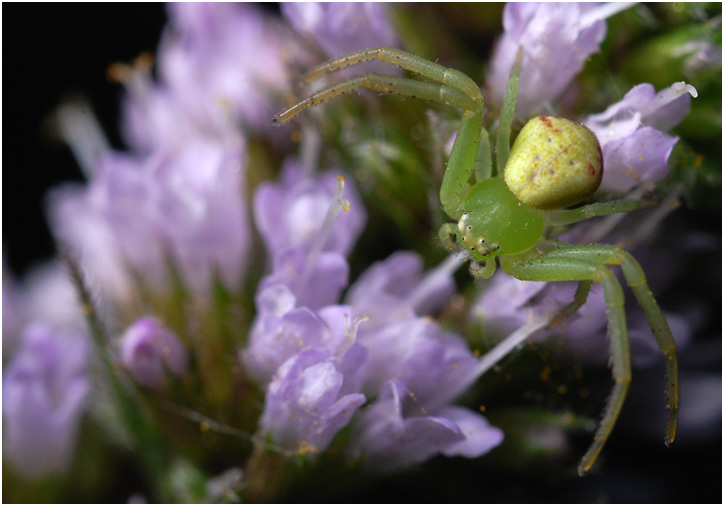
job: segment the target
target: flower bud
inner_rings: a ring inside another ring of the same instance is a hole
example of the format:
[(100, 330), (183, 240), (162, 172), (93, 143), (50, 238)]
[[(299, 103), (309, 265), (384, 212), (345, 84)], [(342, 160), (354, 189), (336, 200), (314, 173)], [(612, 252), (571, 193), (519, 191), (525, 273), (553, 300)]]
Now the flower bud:
[(188, 353), (177, 336), (156, 319), (149, 317), (145, 317), (138, 320), (126, 330), (121, 339), (121, 360), (124, 367), (129, 371), (136, 381), (154, 390), (159, 389), (165, 384), (166, 370), (172, 374), (179, 377), (186, 374), (188, 367)]

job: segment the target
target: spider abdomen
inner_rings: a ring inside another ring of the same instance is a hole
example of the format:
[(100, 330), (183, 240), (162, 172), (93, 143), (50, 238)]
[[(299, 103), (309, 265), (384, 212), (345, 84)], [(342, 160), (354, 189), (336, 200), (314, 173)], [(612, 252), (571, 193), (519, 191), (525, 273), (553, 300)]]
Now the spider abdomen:
[(520, 132), (512, 148), (504, 173), (506, 184), (521, 202), (537, 209), (553, 209), (565, 207), (580, 202), (590, 195), (599, 187), (603, 174), (603, 159), (600, 145), (594, 133), (585, 126), (567, 119), (551, 116), (540, 116), (530, 120)]

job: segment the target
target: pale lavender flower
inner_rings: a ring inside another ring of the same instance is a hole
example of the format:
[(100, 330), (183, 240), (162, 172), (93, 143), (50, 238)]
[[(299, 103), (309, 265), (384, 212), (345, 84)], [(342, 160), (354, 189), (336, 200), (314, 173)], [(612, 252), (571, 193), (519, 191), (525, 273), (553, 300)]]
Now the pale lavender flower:
[(557, 99), (581, 70), (589, 56), (597, 51), (606, 34), (606, 25), (602, 18), (605, 14), (597, 15), (595, 4), (573, 3), (507, 3), (503, 15), (504, 34), (497, 43), (492, 57), (486, 82), (487, 98), (500, 107), (503, 102), (506, 85), (519, 48), (523, 48), (523, 56), (515, 114), (525, 119), (546, 103)]
[(626, 191), (643, 181), (657, 182), (665, 177), (668, 172), (667, 161), (678, 138), (664, 133), (680, 123), (689, 112), (691, 97), (697, 97), (697, 92), (693, 86), (680, 82), (656, 93), (653, 86), (647, 83), (640, 84), (631, 89), (621, 101), (608, 107), (604, 112), (590, 116), (582, 122), (595, 133), (601, 143), (604, 159), (604, 173), (601, 189), (613, 191)]
[(452, 257), (432, 271), (423, 276), (423, 261), (417, 253), (400, 251), (368, 268), (350, 288), (346, 298), (347, 302), (354, 307), (356, 314), (367, 314), (370, 318), (363, 328), (363, 332), (367, 332), (376, 327), (406, 321), (420, 315), (431, 314), (449, 301), (455, 292), (455, 286), (452, 275), (462, 262)]
[(688, 54), (684, 62), (683, 67), (685, 75), (692, 77), (704, 71), (722, 66), (722, 54), (721, 45), (714, 44), (706, 40), (692, 40), (683, 45), (677, 50), (680, 55)]
[(249, 345), (243, 352), (242, 357), (247, 374), (256, 379), (262, 384), (268, 383), (274, 373), (284, 362), (300, 352), (309, 349), (321, 349), (334, 350), (341, 344), (344, 338), (343, 333), (334, 331), (343, 328), (344, 315), (349, 315), (350, 311), (348, 306), (326, 306), (318, 311), (314, 311), (304, 306), (297, 306), (296, 297), (286, 285), (274, 284), (261, 289), (256, 298), (257, 314), (250, 334)]
[(244, 202), (243, 168), (245, 161), (245, 152), (241, 143), (226, 143), (198, 138), (175, 150), (159, 151), (143, 158), (111, 152), (100, 161), (87, 188), (68, 187), (55, 190), (50, 196), (50, 217), (55, 236), (75, 254), (93, 279), (100, 279), (102, 287), (112, 293), (128, 294), (128, 281), (125, 267), (129, 266), (151, 286), (157, 288), (167, 285), (169, 256), (177, 263), (186, 282), (197, 292), (207, 291), (216, 275), (232, 290), (239, 285), (246, 263), (249, 233)]
[(65, 184), (50, 191), (46, 198), (46, 206), (51, 229), (56, 240), (77, 259), (86, 277), (86, 281), (95, 293), (120, 301), (129, 300), (132, 295), (132, 281), (126, 269), (122, 251), (115, 237), (111, 226), (91, 197), (92, 188), (76, 184)]
[[(468, 386), (468, 370), (474, 367), (476, 360), (464, 339), (454, 334), (443, 332), (433, 319), (416, 317), (367, 332), (364, 323), (361, 327), (357, 341), (362, 346), (373, 352), (365, 369), (365, 392), (378, 391), (388, 380), (395, 379), (402, 381), (420, 403), (420, 407), (430, 413), (441, 407), (454, 401)], [(370, 313), (369, 318), (373, 320), (378, 315)]]
[(43, 324), (30, 324), (24, 331), (19, 351), (3, 373), (3, 453), (19, 474), (31, 479), (44, 474), (66, 471), (72, 458), (85, 400), (90, 388), (86, 373), (88, 343), (85, 335), (75, 332), (59, 332)]
[[(309, 177), (300, 163), (292, 159), (287, 159), (283, 166), (279, 183), (267, 182), (261, 184), (255, 193), (254, 202), (254, 217), (258, 229), (272, 258), (277, 258), (286, 251), (293, 249), (300, 249), (309, 252), (320, 237), (325, 226), (325, 220), (337, 187), (339, 171), (327, 171), (315, 177)], [(366, 219), (366, 212), (350, 178), (345, 178), (344, 196), (348, 201), (348, 209), (336, 216), (333, 225), (324, 231), (326, 239), (321, 246), (321, 251), (333, 251), (348, 254), (364, 226)]]
[(124, 333), (120, 339), (120, 357), (122, 365), (128, 370), (136, 381), (145, 386), (155, 390), (162, 388), (165, 384), (167, 372), (177, 377), (183, 377), (188, 369), (188, 354), (183, 344), (177, 336), (157, 319), (150, 317), (143, 317), (134, 322)]
[(304, 249), (295, 249), (285, 251), (274, 260), (272, 273), (260, 281), (258, 292), (262, 291), (268, 286), (283, 284), (290, 289), (296, 298), (296, 305), (305, 306), (315, 310), (334, 303), (338, 300), (343, 289), (348, 285), (349, 267), (345, 258), (342, 254), (332, 251), (322, 251), (312, 260)]
[[(139, 153), (151, 153), (162, 147), (180, 147), (195, 136), (207, 135), (210, 128), (194, 121), (193, 111), (187, 109), (177, 96), (167, 85), (155, 83), (152, 79), (150, 69), (143, 62), (135, 64), (125, 72), (125, 76), (119, 77), (126, 89), (122, 101), (121, 116), (121, 132), (128, 146)], [(228, 134), (232, 129), (232, 125), (225, 125), (225, 129), (215, 133), (220, 136)]]
[(66, 331), (85, 331), (85, 319), (81, 312), (76, 290), (62, 264), (56, 260), (32, 268), (20, 282), (16, 281), (3, 264), (3, 349), (7, 358), (19, 343), (22, 329), (30, 322), (41, 322), (55, 329)]
[(358, 422), (354, 436), (351, 451), (353, 456), (364, 456), (367, 467), (379, 472), (396, 471), (422, 462), (438, 454), (475, 458), (488, 452), (502, 442), (503, 434), (501, 430), (490, 426), (482, 416), (460, 407), (447, 406), (432, 414), (407, 416), (405, 412), (421, 410), (415, 398), (405, 394), (403, 385), (397, 381), (389, 381), (380, 393), (378, 400), (363, 413)]
[(388, 5), (366, 2), (352, 3), (295, 2), (293, 3), (282, 3), (281, 8), (282, 13), (295, 30), (314, 39), (329, 57), (337, 57), (358, 50), (380, 46), (394, 46), (398, 42), (386, 12)]
[(267, 390), (264, 411), (261, 418), (262, 432), (270, 437), (274, 443), (289, 451), (312, 454), (323, 451), (339, 431), (348, 424), (355, 412), (366, 400), (364, 395), (345, 385), (348, 377), (355, 377), (355, 369), (362, 367), (364, 350), (352, 347), (344, 356), (351, 355), (352, 361), (324, 349), (307, 349), (286, 361), (277, 371)]
[(23, 279), (22, 292), (22, 299), (23, 309), (28, 320), (42, 321), (55, 328), (66, 330), (84, 330), (86, 322), (81, 310), (77, 292), (70, 279), (68, 272), (61, 262), (57, 260), (32, 268)]
[[(317, 311), (295, 306), (296, 300), (290, 289), (282, 284), (267, 286), (257, 297), (258, 312), (249, 347), (242, 354), (247, 372), (264, 382), (283, 359), (288, 360), (277, 370), (273, 383), (279, 388), (267, 391), (267, 403), (275, 403), (264, 417), (266, 432), (277, 431), (276, 444), (283, 440), (285, 448), (295, 450), (301, 443), (318, 449), (320, 441), (326, 445), (333, 434), (350, 421), (348, 417), (331, 429), (322, 422), (316, 422), (319, 413), (301, 411), (299, 390), (304, 384), (302, 370), (317, 382), (326, 377), (332, 390), (324, 406), (332, 406), (343, 395), (363, 394), (367, 398), (377, 398), (363, 417), (353, 424), (353, 445), (349, 448), (351, 458), (363, 457), (373, 467), (389, 470), (417, 463), (439, 453), (477, 457), (498, 444), (502, 438), (500, 431), (489, 427), (482, 415), (453, 406), (453, 402), (475, 381), (478, 362), (462, 337), (442, 331), (433, 320), (416, 316), (410, 309), (398, 311), (405, 304), (400, 300), (392, 307), (395, 297), (391, 294), (387, 297), (393, 316), (385, 315), (384, 305), (369, 306), (375, 312), (350, 320), (361, 312), (353, 306), (326, 306)], [(397, 264), (402, 256), (378, 269), (355, 291), (357, 300), (366, 301), (395, 289), (375, 282), (380, 272)], [(297, 367), (301, 356), (323, 357), (312, 361), (314, 366)], [(428, 292), (434, 301), (440, 289), (432, 289)], [(388, 394), (395, 387), (399, 393), (399, 400)], [(420, 273), (413, 269), (411, 278), (417, 278)], [(428, 276), (415, 285), (423, 287)], [(367, 327), (368, 320), (377, 324)], [(433, 272), (433, 280), (441, 275)], [(280, 423), (281, 429), (271, 429)]]
[(288, 87), (289, 78), (285, 64), (286, 53), (283, 44), (283, 28), (256, 6), (244, 4), (184, 3), (169, 5), (168, 12), (170, 21), (162, 40), (158, 55), (160, 82), (175, 95), (176, 99), (200, 127), (212, 132), (227, 131), (229, 125), (238, 122), (255, 130), (271, 129), (269, 120), (275, 112), (274, 99)]

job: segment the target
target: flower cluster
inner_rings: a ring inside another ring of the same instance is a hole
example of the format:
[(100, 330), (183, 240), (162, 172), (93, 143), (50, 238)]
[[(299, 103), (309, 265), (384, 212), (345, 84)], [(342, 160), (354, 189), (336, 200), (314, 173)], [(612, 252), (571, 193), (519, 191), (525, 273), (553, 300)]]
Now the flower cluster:
[[(95, 423), (109, 433), (106, 452), (134, 451), (150, 488), (126, 490), (132, 500), (191, 501), (279, 500), (288, 490), (265, 485), (268, 478), (285, 485), (330, 460), (375, 475), (414, 468), (437, 456), (477, 459), (517, 435), (482, 405), (474, 386), (506, 354), (532, 336), (541, 341), (564, 332), (569, 347), (605, 364), (607, 307), (601, 290), (592, 290), (586, 302), (562, 326), (540, 330), (575, 297), (576, 284), (520, 281), (500, 270), (488, 282), (460, 285), (463, 255), (414, 251), (384, 234), (394, 217), (370, 204), (373, 199), (411, 201), (431, 211), (414, 223), (434, 243), (433, 224), (442, 220), (436, 184), (426, 194), (407, 196), (405, 183), (394, 189), (377, 183), (360, 161), (385, 160), (382, 168), (415, 165), (405, 158), (440, 157), (436, 149), (395, 145), (393, 132), (408, 132), (418, 142), (425, 137), (397, 114), (375, 111), (382, 155), (371, 157), (355, 144), (366, 118), (348, 107), (327, 126), (320, 116), (304, 123), (300, 132), (270, 127), (277, 108), (297, 100), (294, 80), (300, 68), (372, 46), (410, 47), (425, 37), (405, 25), (404, 7), (378, 4), (283, 4), (278, 13), (250, 4), (172, 4), (155, 59), (146, 53), (131, 64), (113, 64), (108, 76), (123, 86), (121, 131), (128, 149), (112, 149), (86, 104), (64, 104), (57, 113), (59, 129), (80, 163), (88, 182), (60, 185), (47, 196), (48, 219), (63, 258), (17, 282), (3, 265), (3, 453), (20, 481), (70, 473), (76, 446), (104, 437), (82, 428)], [(503, 8), (503, 33), (495, 43), (482, 92), (494, 116), (502, 109), (511, 71), (521, 54), (516, 116), (521, 121), (539, 112), (552, 113), (607, 35), (607, 20), (627, 5), (516, 3)], [(598, 137), (606, 170), (598, 195), (639, 200), (658, 183), (672, 182), (670, 167), (680, 137), (671, 132), (689, 115), (697, 87), (678, 81), (658, 91), (652, 84), (638, 84), (602, 112), (576, 118)], [(645, 261), (656, 262), (656, 233), (684, 190), (681, 185), (667, 184), (665, 202), (618, 227), (620, 215), (567, 227), (550, 227), (549, 237), (580, 244), (600, 241), (638, 248)], [(631, 311), (628, 323), (635, 365), (654, 362), (651, 331), (641, 312)], [(665, 313), (679, 346), (691, 342), (694, 329), (683, 311)], [(364, 61), (359, 72), (391, 72), (384, 63)], [(543, 456), (561, 456), (562, 442)], [(359, 70), (342, 69), (342, 80)], [(322, 138), (335, 148), (322, 150)]]
[[(370, 400), (352, 427), (353, 434), (348, 453), (356, 458), (361, 457), (374, 469), (394, 469), (420, 462), (436, 454), (478, 456), (501, 443), (501, 430), (490, 427), (482, 416), (451, 404), (469, 385), (477, 361), (462, 338), (445, 332), (424, 314), (433, 312), (452, 295), (454, 288), (451, 275), (458, 262), (451, 262), (440, 271), (422, 275), (421, 259), (413, 253), (399, 253), (371, 267), (349, 289), (346, 304), (338, 304), (339, 295), (348, 283), (348, 265), (343, 252), (350, 250), (364, 222), (364, 211), (357, 193), (344, 177), (327, 171), (314, 179), (298, 177), (302, 169), (292, 160), (285, 165), (281, 184), (260, 186), (255, 198), (256, 224), (275, 263), (272, 272), (260, 282), (256, 298), (257, 314), (243, 358), (247, 372), (268, 387), (261, 427), (274, 443), (291, 452), (321, 453), (361, 407)], [(283, 201), (286, 206), (269, 205)]]

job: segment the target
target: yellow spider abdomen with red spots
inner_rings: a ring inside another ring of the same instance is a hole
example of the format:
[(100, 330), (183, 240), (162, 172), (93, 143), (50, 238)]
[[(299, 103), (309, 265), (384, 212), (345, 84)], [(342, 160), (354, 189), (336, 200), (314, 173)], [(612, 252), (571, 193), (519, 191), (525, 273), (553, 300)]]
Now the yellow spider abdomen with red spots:
[(565, 207), (580, 202), (590, 195), (599, 187), (603, 174), (603, 159), (600, 145), (594, 133), (586, 127), (571, 120), (552, 116), (540, 116), (530, 120), (520, 132), (513, 146), (504, 172), (505, 182), (520, 201), (531, 207), (539, 209), (553, 209)]

